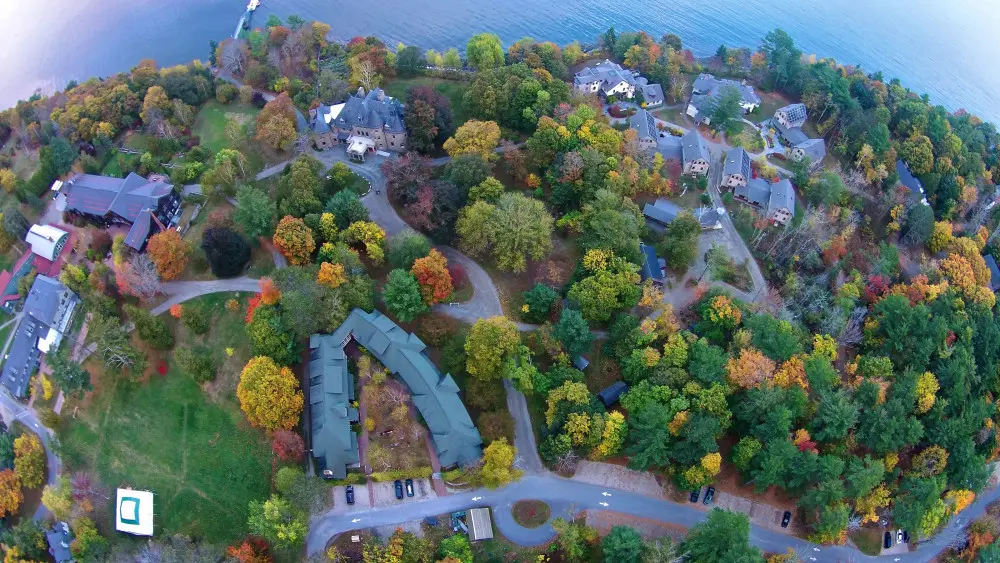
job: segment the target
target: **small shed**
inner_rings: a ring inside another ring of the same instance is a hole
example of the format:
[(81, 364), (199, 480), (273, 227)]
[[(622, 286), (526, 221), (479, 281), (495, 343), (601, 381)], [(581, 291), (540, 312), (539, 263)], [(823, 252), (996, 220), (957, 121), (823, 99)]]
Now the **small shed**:
[(606, 407), (609, 407), (618, 402), (622, 394), (623, 394), (629, 389), (626, 383), (622, 381), (618, 381), (603, 390), (598, 394), (599, 398)]
[(573, 359), (573, 364), (579, 371), (584, 371), (588, 368), (590, 364), (589, 360), (580, 354)]
[(476, 508), (468, 510), (467, 516), (470, 542), (494, 538), (490, 512), (489, 508)]

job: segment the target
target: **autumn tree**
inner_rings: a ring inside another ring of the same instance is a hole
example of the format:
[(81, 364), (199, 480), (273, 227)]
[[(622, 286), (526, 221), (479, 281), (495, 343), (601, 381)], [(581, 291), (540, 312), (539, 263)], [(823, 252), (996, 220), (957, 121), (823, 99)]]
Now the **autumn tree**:
[(315, 242), (311, 229), (305, 225), (304, 220), (285, 215), (278, 224), (274, 234), (273, 241), (278, 250), (294, 265), (301, 265), (310, 263), (312, 253), (315, 249)]
[(0, 473), (0, 517), (4, 517), (15, 514), (23, 501), (23, 496), (21, 488), (21, 481), (17, 474), (12, 469), (3, 469)]
[(453, 158), (466, 154), (475, 154), (481, 156), (485, 161), (489, 161), (500, 141), (501, 135), (499, 127), (495, 121), (480, 121), (472, 119), (468, 121), (457, 129), (454, 135), (446, 141), (443, 146), (444, 150)]
[(42, 495), (42, 502), (53, 514), (58, 519), (64, 520), (69, 516), (73, 503), (73, 489), (69, 479), (65, 476), (59, 476), (56, 484), (46, 485), (43, 490)]
[(343, 240), (349, 244), (363, 247), (368, 258), (376, 265), (383, 263), (385, 258), (385, 232), (377, 223), (370, 221), (357, 221), (349, 225), (344, 231), (342, 235)]
[(164, 280), (170, 280), (174, 279), (182, 274), (187, 265), (189, 248), (186, 242), (182, 240), (180, 233), (174, 229), (167, 229), (150, 237), (147, 247), (147, 252), (155, 263), (159, 276)]
[(641, 295), (641, 288), (637, 285), (639, 278), (636, 266), (610, 252), (601, 250), (591, 250), (584, 256), (583, 265), (587, 275), (571, 286), (567, 296), (578, 305), (584, 318), (590, 321), (600, 322), (609, 320), (616, 310), (632, 308), (637, 304)]
[(759, 386), (774, 377), (776, 367), (774, 361), (768, 358), (754, 348), (743, 348), (738, 356), (729, 360), (727, 364), (728, 379), (731, 384), (744, 389)]
[(276, 305), (281, 299), (282, 293), (272, 278), (268, 277), (263, 277), (258, 280), (259, 294), (261, 298), (261, 303), (265, 305)]
[(426, 154), (432, 152), (434, 148), (450, 136), (453, 128), (453, 119), (450, 99), (432, 88), (422, 86), (408, 89), (404, 111), (404, 121), (407, 132), (407, 140), (410, 149)]
[(903, 143), (900, 153), (900, 155), (906, 163), (913, 174), (918, 176), (930, 173), (933, 169), (934, 163), (934, 157), (933, 146), (930, 139), (927, 136), (915, 134)]
[(308, 531), (306, 514), (297, 509), (287, 500), (281, 498), (273, 494), (270, 499), (263, 502), (259, 501), (250, 501), (248, 515), (248, 527), (252, 533), (265, 538), (278, 548), (294, 548), (300, 546), (304, 541)]
[(505, 64), (504, 52), (499, 38), (496, 34), (488, 33), (480, 33), (472, 37), (468, 42), (466, 46), (466, 59), (471, 67), (479, 71), (501, 67)]
[(445, 301), (453, 292), (452, 280), (448, 268), (448, 261), (437, 249), (431, 249), (426, 257), (419, 258), (414, 261), (411, 272), (420, 285), (420, 293), (426, 305), (432, 305)]
[(506, 438), (499, 438), (488, 445), (483, 452), (483, 465), (479, 472), (479, 479), (485, 487), (493, 489), (502, 487), (520, 478), (523, 472), (513, 466), (517, 455), (517, 449), (508, 443)]
[(115, 280), (119, 290), (123, 293), (137, 297), (141, 300), (149, 300), (160, 292), (161, 284), (156, 265), (148, 254), (139, 254), (115, 268)]
[(38, 437), (29, 432), (18, 437), (14, 442), (14, 450), (15, 454), (14, 469), (23, 486), (29, 489), (34, 489), (42, 486), (46, 479), (45, 469), (46, 465), (46, 458), (44, 449)]
[(317, 283), (334, 289), (339, 287), (347, 281), (344, 265), (339, 263), (333, 264), (326, 262), (322, 262), (317, 276)]
[(486, 380), (498, 379), (502, 374), (501, 368), (505, 359), (516, 351), (520, 343), (520, 334), (516, 325), (506, 317), (498, 316), (487, 319), (480, 319), (473, 326), (465, 342), (466, 362), (466, 369), (471, 376)]
[(484, 201), (478, 201), (463, 209), (455, 226), (461, 247), (471, 254), (480, 256), (491, 253), (501, 269), (522, 273), (527, 268), (527, 258), (539, 260), (551, 252), (552, 246), (551, 236), (554, 221), (542, 202), (516, 192), (502, 194), (495, 205)]
[(256, 139), (276, 149), (284, 151), (290, 149), (297, 138), (297, 120), (296, 111), (292, 102), (286, 93), (282, 93), (267, 103), (258, 115), (256, 119), (257, 130)]
[(305, 447), (303, 439), (299, 434), (289, 430), (276, 430), (273, 435), (271, 444), (273, 452), (282, 460), (286, 462), (297, 463), (301, 462), (305, 454)]
[(288, 367), (279, 367), (270, 357), (258, 356), (250, 360), (241, 373), (237, 394), (242, 408), (251, 424), (269, 430), (290, 429), (298, 423), (304, 400), (296, 377)]
[(383, 291), (383, 298), (389, 311), (402, 322), (409, 322), (413, 320), (420, 314), (428, 310), (428, 306), (423, 299), (421, 293), (421, 287), (412, 273), (399, 269), (395, 269), (390, 272)]

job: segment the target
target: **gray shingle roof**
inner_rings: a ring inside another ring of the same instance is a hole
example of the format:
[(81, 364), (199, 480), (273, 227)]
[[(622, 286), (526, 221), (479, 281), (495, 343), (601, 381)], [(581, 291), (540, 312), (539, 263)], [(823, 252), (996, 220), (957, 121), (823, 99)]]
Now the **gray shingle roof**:
[(768, 201), (767, 209), (768, 213), (783, 208), (794, 214), (795, 212), (795, 194), (794, 189), (791, 183), (788, 179), (783, 179), (778, 182), (770, 185), (770, 195)]
[(628, 385), (622, 381), (618, 381), (604, 389), (598, 394), (600, 399), (605, 406), (609, 407), (618, 401), (622, 394), (628, 391)]
[(992, 291), (997, 291), (1000, 287), (1000, 268), (992, 254), (987, 254), (984, 258), (986, 264), (990, 272), (990, 280), (989, 285)]
[(574, 85), (580, 86), (599, 81), (601, 82), (601, 89), (605, 91), (618, 85), (623, 81), (634, 86), (636, 82), (631, 72), (606, 58), (605, 60), (593, 66), (587, 67), (578, 72), (574, 77)]
[(809, 157), (812, 163), (818, 163), (824, 159), (826, 155), (825, 142), (822, 138), (810, 139), (794, 147), (800, 149)]
[(743, 198), (752, 203), (761, 207), (766, 207), (769, 201), (771, 194), (771, 185), (767, 180), (760, 178), (750, 178), (745, 186), (737, 186), (734, 191), (735, 195)]
[(671, 135), (666, 135), (668, 136), (658, 138), (658, 149), (665, 159), (680, 161), (683, 161), (683, 144), (682, 137), (675, 137)]
[(367, 313), (360, 309), (354, 309), (344, 322), (329, 338), (335, 343), (344, 343), (351, 337), (360, 345), (364, 347), (392, 373), (398, 376), (410, 390), (413, 402), (429, 428), (434, 446), (442, 466), (463, 465), (473, 463), (481, 457), (482, 439), (458, 394), (459, 389), (450, 375), (441, 375), (437, 368), (424, 353), (426, 346), (416, 335), (407, 332), (379, 312)]
[(644, 281), (647, 279), (651, 279), (662, 282), (663, 280), (662, 266), (654, 248), (651, 246), (640, 242), (640, 252), (642, 256), (642, 262), (640, 270), (641, 279)]
[(310, 388), (311, 441), (314, 456), (321, 460), (322, 468), (331, 472), (334, 478), (345, 478), (347, 467), (360, 463), (356, 432), (351, 431), (350, 423), (358, 420), (357, 410), (349, 404), (355, 399), (354, 378), (349, 372), (347, 358), (341, 342), (328, 335), (313, 335), (310, 339), (310, 360), (308, 368)]
[(699, 159), (708, 162), (710, 161), (709, 154), (703, 140), (696, 130), (692, 130), (682, 137), (682, 145), (683, 163), (691, 162)]
[(801, 103), (795, 103), (783, 107), (776, 110), (776, 115), (779, 111), (785, 113), (786, 118), (793, 127), (802, 125), (807, 119), (807, 109), (805, 105)]
[(796, 146), (810, 139), (809, 138), (800, 127), (785, 128), (776, 120), (772, 120), (772, 124), (781, 137), (785, 139), (791, 146)]
[(80, 173), (65, 183), (62, 192), (67, 196), (67, 209), (93, 215), (103, 216), (109, 212), (113, 212), (129, 222), (134, 222), (144, 209), (157, 208), (162, 198), (169, 196), (173, 188), (171, 184), (161, 181), (150, 181), (135, 173), (131, 173), (124, 179)]
[(140, 250), (149, 236), (152, 226), (151, 213), (147, 208), (137, 216), (125, 238), (125, 244), (130, 247), (136, 250)]
[(645, 204), (643, 210), (643, 214), (648, 218), (663, 224), (668, 224), (677, 218), (682, 211), (680, 207), (673, 203), (663, 199), (659, 199), (653, 204)]
[(657, 130), (655, 124), (655, 120), (651, 113), (641, 108), (629, 119), (629, 126), (637, 131), (640, 139), (657, 139)]
[[(364, 95), (355, 95), (349, 96), (333, 123), (336, 128), (349, 129), (355, 126), (372, 129), (382, 129), (394, 133), (404, 133), (403, 114), (403, 106), (398, 100), (385, 94), (383, 90), (376, 88)], [(330, 106), (320, 106), (317, 110), (310, 126), (315, 133), (326, 133), (330, 128), (322, 116), (330, 112)], [(359, 94), (363, 94), (363, 90), (359, 90)]]
[(751, 177), (751, 162), (749, 154), (741, 147), (737, 147), (727, 152), (723, 168), (723, 177), (735, 174), (741, 174), (744, 178), (749, 180)]
[(738, 81), (729, 79), (719, 79), (709, 74), (702, 74), (693, 82), (692, 89), (691, 103), (701, 112), (705, 111), (712, 101), (721, 95), (723, 90), (730, 87), (734, 88), (740, 93), (743, 103), (757, 105), (761, 105), (761, 99), (755, 92), (752, 86), (746, 85)]
[(910, 191), (916, 194), (923, 194), (923, 190), (921, 182), (917, 178), (912, 175), (907, 166), (902, 160), (897, 160), (896, 166), (896, 170), (899, 176), (900, 183), (907, 187)]
[(643, 86), (642, 87), (643, 98), (648, 105), (656, 105), (662, 103), (664, 100), (664, 94), (660, 84), (648, 84)]

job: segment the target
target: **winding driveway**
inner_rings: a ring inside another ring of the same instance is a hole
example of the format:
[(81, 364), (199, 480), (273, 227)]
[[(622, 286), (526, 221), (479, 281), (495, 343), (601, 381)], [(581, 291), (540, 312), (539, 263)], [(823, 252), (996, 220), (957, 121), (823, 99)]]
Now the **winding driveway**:
[[(335, 514), (331, 511), (311, 520), (307, 543), (308, 554), (321, 553), (332, 536), (352, 530), (419, 520), (423, 518), (485, 505), (491, 506), (497, 527), (507, 539), (519, 545), (528, 546), (541, 545), (556, 535), (549, 524), (533, 529), (523, 528), (513, 520), (511, 510), (514, 503), (520, 500), (538, 499), (551, 505), (553, 517), (568, 516), (570, 511), (593, 510), (609, 510), (669, 524), (691, 527), (703, 521), (707, 515), (707, 508), (699, 503), (676, 503), (639, 494), (566, 479), (550, 474), (528, 476), (499, 490), (481, 489), (424, 501), (411, 501), (380, 508)], [(1000, 497), (1000, 488), (995, 488), (984, 493), (971, 505), (951, 520), (943, 530), (933, 538), (921, 543), (918, 550), (903, 554), (880, 556), (868, 556), (849, 546), (823, 546), (771, 529), (751, 524), (750, 539), (752, 544), (768, 552), (782, 553), (791, 547), (803, 560), (833, 563), (843, 561), (896, 561), (910, 563), (923, 563), (931, 560), (948, 545), (960, 527), (985, 512), (986, 505)]]

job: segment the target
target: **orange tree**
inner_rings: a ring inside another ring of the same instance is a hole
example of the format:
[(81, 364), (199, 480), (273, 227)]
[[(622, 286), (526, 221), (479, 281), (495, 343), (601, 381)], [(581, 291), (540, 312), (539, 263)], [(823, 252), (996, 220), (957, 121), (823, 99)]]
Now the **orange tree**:
[(303, 265), (309, 263), (312, 253), (316, 246), (312, 231), (302, 220), (291, 216), (285, 216), (278, 224), (273, 237), (274, 244), (281, 253), (286, 256), (293, 265)]
[(14, 514), (22, 503), (23, 498), (20, 479), (14, 471), (9, 469), (0, 471), (0, 517), (5, 517), (9, 514)]
[(295, 109), (293, 103), (286, 93), (282, 93), (272, 100), (268, 102), (258, 115), (256, 120), (257, 128), (256, 139), (278, 150), (289, 150), (297, 137)]
[(275, 305), (281, 300), (281, 294), (280, 290), (272, 279), (267, 277), (262, 277), (259, 282), (261, 301), (264, 305)]
[(260, 356), (250, 359), (241, 374), (237, 390), (237, 395), (242, 408), (251, 424), (272, 431), (281, 429), (289, 430), (297, 423), (304, 404), (303, 394), (299, 389), (298, 380), (289, 368), (278, 366), (269, 356)]
[(188, 260), (188, 245), (182, 239), (180, 234), (174, 229), (168, 229), (150, 237), (147, 247), (147, 251), (156, 266), (158, 273), (163, 280), (171, 280), (181, 275), (186, 267)]
[(452, 280), (449, 272), (447, 259), (436, 249), (432, 249), (427, 256), (416, 260), (411, 268), (411, 272), (420, 284), (420, 292), (426, 304), (431, 305), (442, 302), (450, 296), (453, 290)]

